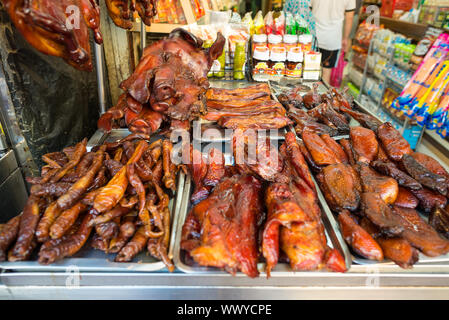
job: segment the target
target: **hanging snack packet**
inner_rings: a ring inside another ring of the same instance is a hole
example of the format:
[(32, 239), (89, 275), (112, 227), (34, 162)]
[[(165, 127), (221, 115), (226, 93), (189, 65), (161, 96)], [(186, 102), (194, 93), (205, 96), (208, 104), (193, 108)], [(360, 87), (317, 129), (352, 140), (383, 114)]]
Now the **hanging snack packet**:
[(254, 19), (254, 30), (255, 34), (264, 34), (266, 33), (264, 20), (262, 15), (262, 11), (258, 11)]
[(295, 35), (297, 34), (297, 30), (295, 20), (293, 16), (290, 12), (287, 12), (286, 15), (286, 20), (285, 24), (286, 28), (286, 34)]
[(285, 14), (282, 10), (279, 16), (280, 17), (275, 18), (274, 21), (274, 28), (273, 33), (277, 35), (282, 35), (282, 37), (285, 33)]
[(241, 80), (245, 79), (245, 75), (246, 53), (246, 44), (247, 42), (243, 40), (244, 41), (238, 41), (235, 43), (234, 62), (234, 69), (233, 76), (235, 80)]
[(266, 15), (264, 19), (265, 28), (266, 34), (273, 34), (274, 32), (274, 25), (273, 12), (271, 11), (269, 11)]
[(298, 14), (295, 15), (295, 20), (296, 30), (298, 35), (306, 34), (310, 34), (308, 22)]
[(254, 23), (251, 17), (252, 12), (247, 12), (249, 13), (246, 13), (242, 20), (242, 24), (243, 24), (247, 27), (249, 32), (251, 36), (255, 33), (255, 30)]

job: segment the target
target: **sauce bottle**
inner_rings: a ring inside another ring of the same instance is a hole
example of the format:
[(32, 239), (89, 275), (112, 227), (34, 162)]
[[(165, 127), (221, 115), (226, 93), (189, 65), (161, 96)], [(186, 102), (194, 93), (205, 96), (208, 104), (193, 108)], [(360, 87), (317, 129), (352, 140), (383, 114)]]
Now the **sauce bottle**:
[(283, 40), (284, 46), (286, 49), (287, 53), (293, 48), (298, 46), (298, 37), (297, 35), (289, 34), (285, 34)]
[(253, 70), (252, 74), (255, 81), (268, 81), (270, 75), (269, 62), (270, 53), (268, 47), (266, 46), (264, 47), (257, 47), (254, 52), (253, 55)]
[(301, 50), (301, 48), (297, 47), (296, 48), (292, 48), (287, 54), (286, 64), (285, 71), (285, 75), (290, 78), (293, 78), (298, 79), (302, 77), (303, 63), (303, 54)]
[(267, 45), (267, 35), (265, 34), (254, 34), (252, 38), (252, 52), (254, 52), (256, 47), (266, 47)]
[(273, 49), (274, 48), (283, 47), (282, 38), (282, 36), (281, 35), (269, 34), (268, 37), (268, 47), (270, 51), (270, 53)]
[(269, 66), (270, 72), (270, 79), (275, 81), (279, 81), (284, 75), (285, 71), (286, 51), (285, 48), (281, 47), (274, 47), (270, 52)]

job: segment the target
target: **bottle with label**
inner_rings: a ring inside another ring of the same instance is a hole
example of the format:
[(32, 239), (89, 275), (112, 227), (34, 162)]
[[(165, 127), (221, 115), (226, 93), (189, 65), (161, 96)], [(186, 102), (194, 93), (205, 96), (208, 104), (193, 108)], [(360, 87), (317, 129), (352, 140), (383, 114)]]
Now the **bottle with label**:
[(252, 38), (252, 52), (254, 52), (256, 47), (266, 47), (267, 45), (267, 35), (265, 34), (254, 34)]
[(270, 52), (269, 68), (270, 70), (270, 79), (275, 81), (279, 81), (284, 75), (285, 71), (286, 51), (284, 47), (274, 47)]
[(297, 47), (296, 48), (292, 48), (287, 54), (287, 58), (285, 68), (285, 75), (290, 78), (293, 78), (298, 79), (302, 77), (303, 63), (303, 54), (301, 50), (301, 48)]
[(222, 55), (216, 60), (214, 62), (211, 69), (213, 72), (215, 78), (223, 78), (225, 75), (226, 54), (226, 53), (225, 49), (226, 45), (223, 49)]
[(268, 81), (270, 76), (269, 61), (270, 54), (269, 50), (267, 46), (263, 47), (257, 47), (254, 52), (253, 55), (253, 70), (252, 74), (255, 81)]
[(274, 47), (275, 48), (283, 47), (282, 38), (282, 36), (281, 35), (269, 34), (268, 37), (268, 47), (271, 53)]
[(245, 79), (245, 75), (246, 55), (246, 42), (244, 41), (238, 41), (240, 42), (236, 42), (235, 46), (234, 59), (234, 69), (233, 76), (235, 80), (241, 80)]
[(303, 53), (306, 53), (311, 51), (312, 50), (312, 46), (313, 36), (310, 34), (303, 34), (298, 37), (299, 46), (300, 46)]
[(283, 37), (284, 48), (285, 46), (287, 54), (291, 49), (297, 47), (298, 45), (298, 37), (297, 35), (287, 34)]

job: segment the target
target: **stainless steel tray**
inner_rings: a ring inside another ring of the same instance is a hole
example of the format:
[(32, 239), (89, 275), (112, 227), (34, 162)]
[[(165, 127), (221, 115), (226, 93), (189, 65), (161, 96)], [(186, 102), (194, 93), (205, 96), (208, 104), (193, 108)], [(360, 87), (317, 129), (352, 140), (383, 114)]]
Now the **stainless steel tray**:
[[(376, 266), (377, 265), (394, 265), (394, 262), (388, 259), (386, 259), (382, 262), (370, 260), (353, 253), (348, 247), (343, 239), (342, 239), (346, 246), (346, 248), (351, 256), (352, 256), (352, 260), (355, 264), (362, 265)], [(413, 266), (422, 265), (437, 264), (446, 263), (449, 267), (449, 253), (438, 257), (428, 257), (423, 254), (419, 251), (419, 261)], [(339, 235), (341, 235), (340, 228), (338, 224), (335, 220), (334, 216), (321, 192), (320, 188), (316, 183), (317, 189), (321, 195), (322, 200), (328, 210), (326, 212), (330, 218), (331, 215), (335, 227)], [(359, 102), (355, 101), (355, 105), (360, 111), (368, 114), (375, 117), (380, 120), (373, 112), (371, 112), (362, 106)], [(350, 127), (355, 126), (361, 125), (351, 117)], [(333, 137), (336, 141), (344, 138), (349, 139), (349, 134), (344, 136), (337, 136)], [(428, 221), (428, 219), (425, 215), (418, 211), (421, 217), (426, 221)], [(429, 150), (428, 154), (438, 160), (438, 157)], [(301, 140), (298, 136), (297, 140)], [(296, 134), (294, 130), (292, 131)]]
[[(212, 267), (206, 267), (188, 264), (185, 258), (186, 254), (180, 247), (182, 228), (188, 213), (192, 206), (190, 200), (191, 194), (193, 191), (193, 182), (188, 175), (185, 180), (182, 203), (178, 213), (177, 228), (175, 232), (174, 255), (174, 262), (177, 268), (182, 271), (187, 273), (204, 274), (228, 274), (220, 269)], [(329, 208), (315, 182), (317, 189), (320, 207), (323, 213), (323, 223), (325, 227), (325, 231), (328, 244), (331, 248), (337, 248), (344, 258), (348, 271), (352, 264), (351, 255), (347, 246), (338, 230), (336, 222)], [(299, 271), (293, 271), (287, 263), (278, 263), (276, 267), (271, 272), (271, 277), (284, 276), (294, 276), (304, 273)], [(259, 262), (258, 267), (261, 277), (266, 276), (264, 262)], [(322, 272), (321, 271), (308, 271), (306, 272)]]
[[(150, 272), (166, 270), (165, 264), (144, 252), (136, 256), (132, 262), (126, 263), (113, 262), (116, 254), (106, 254), (100, 250), (96, 250), (90, 247), (90, 238), (85, 246), (75, 255), (49, 265), (42, 265), (37, 262), (37, 255), (35, 252), (29, 261), (7, 262), (0, 262), (0, 269), (7, 270), (42, 272), (48, 271), (57, 272), (72, 272), (76, 271), (85, 272)], [(175, 234), (178, 212), (181, 206), (183, 197), (185, 182), (185, 174), (180, 170), (177, 179), (177, 189), (174, 196), (169, 203), (172, 224), (171, 228), (170, 245), (168, 255), (172, 260), (174, 256), (173, 252), (175, 240)], [(94, 146), (107, 142), (112, 142), (117, 141), (127, 136), (130, 132), (126, 129), (116, 129), (107, 134), (98, 130), (88, 142), (88, 150)], [(159, 136), (155, 136), (150, 140), (156, 140)]]

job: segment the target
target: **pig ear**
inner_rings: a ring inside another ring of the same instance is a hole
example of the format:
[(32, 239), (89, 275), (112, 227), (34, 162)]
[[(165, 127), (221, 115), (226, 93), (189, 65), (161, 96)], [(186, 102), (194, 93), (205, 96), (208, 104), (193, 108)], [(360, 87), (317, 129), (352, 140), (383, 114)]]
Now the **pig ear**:
[(222, 55), (224, 46), (226, 41), (222, 34), (219, 31), (217, 34), (217, 38), (216, 40), (208, 50), (208, 55), (210, 63), (211, 63), (215, 60)]
[(179, 37), (188, 42), (195, 47), (198, 48), (202, 47), (203, 43), (203, 41), (199, 38), (184, 29), (180, 28), (176, 28), (171, 32), (170, 33), (168, 37), (169, 38)]

